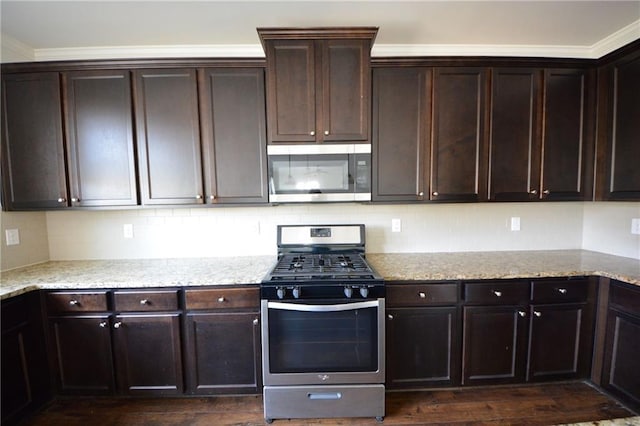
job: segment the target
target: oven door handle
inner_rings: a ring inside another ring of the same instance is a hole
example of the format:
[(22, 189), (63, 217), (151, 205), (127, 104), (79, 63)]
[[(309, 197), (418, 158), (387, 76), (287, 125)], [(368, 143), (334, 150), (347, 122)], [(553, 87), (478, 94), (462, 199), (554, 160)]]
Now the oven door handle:
[(377, 300), (351, 303), (326, 305), (315, 305), (291, 303), (279, 302), (267, 302), (267, 308), (270, 309), (309, 312), (326, 312), (347, 311), (375, 307), (375, 308), (379, 307), (379, 301)]

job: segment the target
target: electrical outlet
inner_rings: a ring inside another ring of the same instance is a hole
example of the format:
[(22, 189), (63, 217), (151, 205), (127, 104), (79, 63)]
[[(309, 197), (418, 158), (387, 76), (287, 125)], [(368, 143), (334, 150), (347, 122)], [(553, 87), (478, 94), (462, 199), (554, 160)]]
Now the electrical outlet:
[(129, 239), (133, 238), (134, 237), (133, 230), (133, 225), (131, 224), (124, 224), (123, 227), (123, 232), (124, 238)]
[(7, 246), (15, 245), (19, 245), (20, 243), (19, 230), (17, 229), (6, 229), (5, 231), (6, 243)]
[(397, 218), (395, 218), (391, 220), (391, 228), (392, 232), (401, 232), (402, 228), (401, 221), (401, 219)]
[(511, 217), (510, 222), (510, 227), (511, 231), (520, 231), (520, 217)]
[(631, 233), (633, 234), (640, 235), (640, 218), (632, 218), (631, 223)]

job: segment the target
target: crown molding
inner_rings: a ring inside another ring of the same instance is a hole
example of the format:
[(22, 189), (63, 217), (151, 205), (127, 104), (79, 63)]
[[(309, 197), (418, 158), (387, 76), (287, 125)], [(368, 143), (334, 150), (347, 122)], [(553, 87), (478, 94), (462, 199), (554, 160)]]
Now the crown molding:
[(451, 56), (496, 57), (542, 57), (586, 59), (592, 59), (590, 47), (571, 46), (527, 45), (406, 45), (402, 45), (374, 45), (372, 52), (372, 57), (392, 57), (396, 56), (413, 57)]
[(640, 39), (640, 20), (637, 20), (616, 32), (608, 36), (596, 43), (591, 47), (593, 58), (599, 58), (604, 56), (636, 40)]
[(30, 62), (35, 60), (34, 49), (26, 44), (19, 41), (12, 37), (5, 34), (0, 34), (1, 41), (0, 46), (0, 55), (2, 63), (21, 62)]

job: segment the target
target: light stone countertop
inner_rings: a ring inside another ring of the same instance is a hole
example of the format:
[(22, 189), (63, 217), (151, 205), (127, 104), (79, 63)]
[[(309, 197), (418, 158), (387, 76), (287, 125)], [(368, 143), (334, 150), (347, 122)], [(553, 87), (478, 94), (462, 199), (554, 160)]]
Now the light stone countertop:
[[(77, 289), (191, 286), (235, 284), (258, 284), (275, 264), (276, 256), (248, 256), (242, 257), (118, 260), (72, 261), (53, 261), (5, 272), (0, 276), (0, 298), (4, 299), (37, 289)], [(492, 252), (367, 254), (367, 259), (377, 272), (389, 281), (432, 280), (460, 280), (553, 277), (585, 275), (604, 276), (640, 286), (640, 260), (581, 250), (558, 250), (554, 251), (516, 251)]]

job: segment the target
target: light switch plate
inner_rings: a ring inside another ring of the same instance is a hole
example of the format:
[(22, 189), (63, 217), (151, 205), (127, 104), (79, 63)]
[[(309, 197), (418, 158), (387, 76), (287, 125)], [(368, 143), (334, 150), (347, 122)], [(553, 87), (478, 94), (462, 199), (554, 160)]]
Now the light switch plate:
[(19, 245), (20, 243), (19, 230), (17, 229), (6, 229), (5, 231), (6, 243), (7, 246), (15, 245)]
[(640, 218), (632, 218), (631, 223), (631, 233), (633, 234), (640, 235)]
[(510, 227), (511, 231), (520, 231), (520, 217), (511, 217), (510, 222)]

